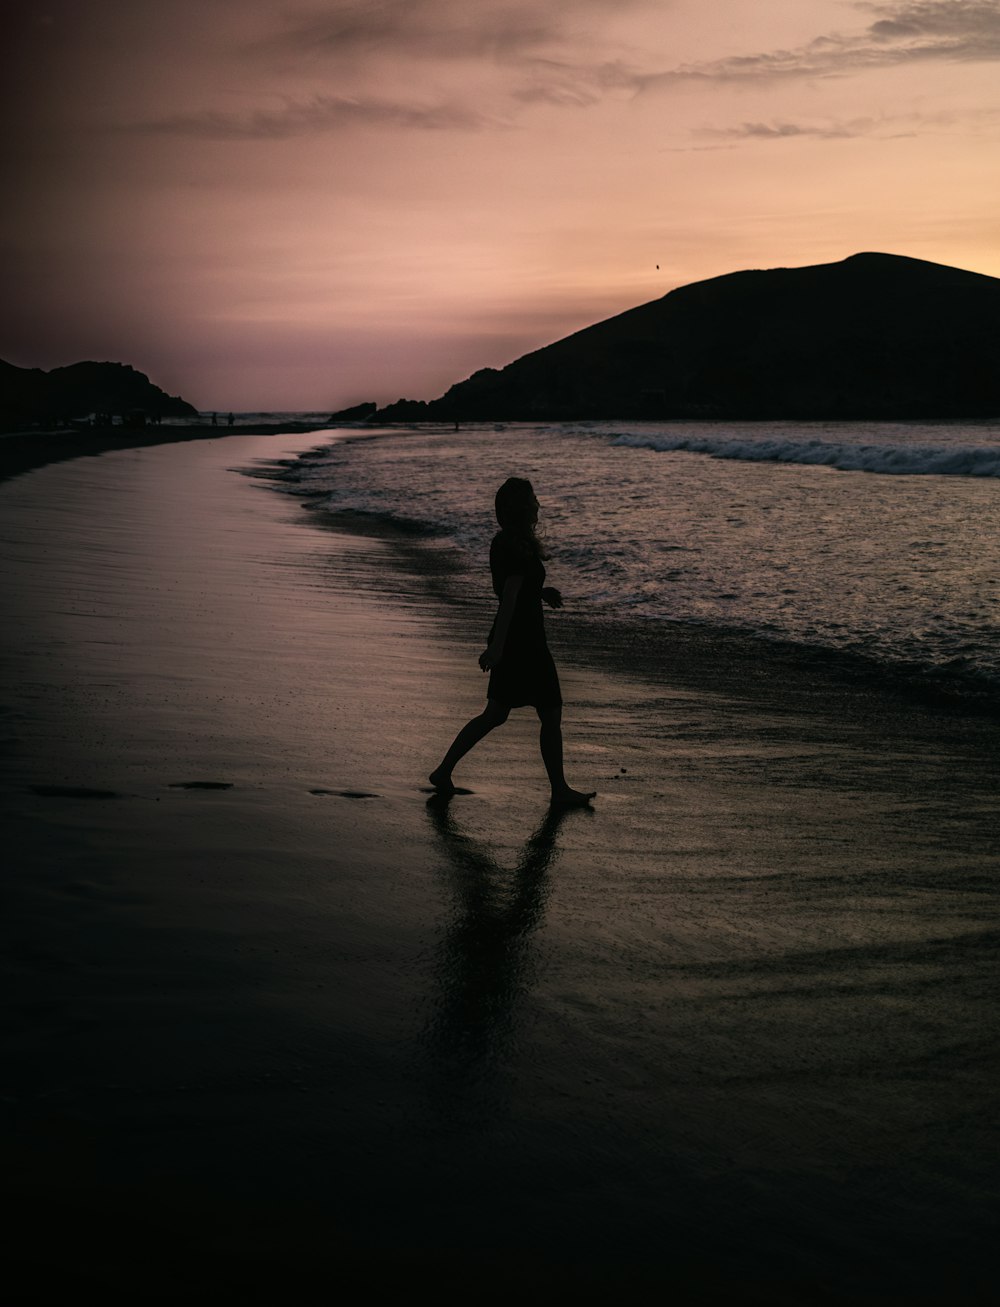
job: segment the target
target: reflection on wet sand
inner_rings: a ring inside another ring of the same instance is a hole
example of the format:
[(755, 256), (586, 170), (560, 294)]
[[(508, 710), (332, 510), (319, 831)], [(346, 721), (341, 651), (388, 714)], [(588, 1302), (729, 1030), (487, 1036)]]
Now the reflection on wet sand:
[(435, 795), (426, 808), (443, 856), (442, 873), (451, 895), (448, 919), (439, 947), (435, 969), (438, 988), (423, 1039), (439, 1074), (456, 1088), (478, 1088), (491, 1097), (498, 1091), (518, 1042), (518, 1008), (534, 984), (536, 957), (530, 937), (542, 918), (549, 889), (548, 873), (558, 857), (557, 833), (571, 810), (553, 807), (521, 849), (514, 871), (501, 867), (485, 844), (466, 833), (453, 815), (449, 798)]

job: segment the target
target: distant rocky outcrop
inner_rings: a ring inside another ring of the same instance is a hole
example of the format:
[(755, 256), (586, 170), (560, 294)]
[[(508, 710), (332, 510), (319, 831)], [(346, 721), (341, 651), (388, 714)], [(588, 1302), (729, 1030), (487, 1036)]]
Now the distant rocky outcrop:
[(863, 252), (836, 263), (801, 268), (743, 271), (684, 286), (658, 299), (587, 328), (497, 370), (482, 369), (432, 402), (399, 401), (378, 412), (381, 421), (413, 421), (659, 418), (858, 419), (993, 417), (1000, 415), (1000, 279), (901, 256)]
[(379, 410), (376, 417), (382, 422), (416, 422), (437, 420), (445, 416), (450, 420), (450, 413), (446, 415), (444, 409), (445, 399), (433, 401), (412, 400), (401, 398)]
[(167, 394), (134, 368), (117, 362), (82, 362), (46, 372), (40, 369), (24, 369), (0, 360), (0, 423), (9, 428), (13, 426), (66, 423), (96, 414), (127, 418), (197, 417), (197, 410), (181, 398)]
[(330, 415), (329, 423), (346, 422), (361, 422), (366, 421), (374, 417), (377, 411), (377, 404), (373, 402), (365, 402), (338, 411)]

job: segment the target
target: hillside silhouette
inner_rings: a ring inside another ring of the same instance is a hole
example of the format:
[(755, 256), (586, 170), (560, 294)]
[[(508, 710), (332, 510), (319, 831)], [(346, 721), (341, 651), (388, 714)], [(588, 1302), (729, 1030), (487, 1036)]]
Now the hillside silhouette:
[(115, 362), (82, 362), (48, 371), (20, 368), (0, 359), (0, 421), (6, 427), (66, 422), (84, 418), (93, 413), (125, 417), (137, 412), (153, 418), (197, 416), (197, 410), (181, 398), (166, 394), (144, 374), (127, 365)]
[(993, 417), (1000, 414), (1000, 279), (897, 255), (861, 252), (837, 263), (798, 268), (742, 271), (683, 286), (654, 301), (598, 323), (514, 361), (501, 370), (483, 369), (430, 403), (402, 401), (379, 411), (379, 420), (542, 420), (643, 418), (856, 419)]

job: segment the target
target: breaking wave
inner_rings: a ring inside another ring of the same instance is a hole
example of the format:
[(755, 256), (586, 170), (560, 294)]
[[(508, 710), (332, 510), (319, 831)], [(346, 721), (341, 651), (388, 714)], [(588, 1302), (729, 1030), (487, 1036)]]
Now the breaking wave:
[(1000, 478), (1000, 446), (959, 445), (911, 445), (839, 443), (821, 440), (751, 439), (630, 433), (617, 435), (610, 443), (615, 446), (650, 449), (660, 452), (690, 452), (724, 460), (826, 466), (844, 471), (858, 471), (886, 475), (925, 475)]

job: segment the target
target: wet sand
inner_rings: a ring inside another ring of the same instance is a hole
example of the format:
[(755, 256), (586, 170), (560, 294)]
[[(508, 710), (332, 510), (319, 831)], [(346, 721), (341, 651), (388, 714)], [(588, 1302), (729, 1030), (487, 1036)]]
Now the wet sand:
[(600, 791), (594, 810), (551, 816), (530, 715), (522, 712), (471, 756), (459, 780), (474, 791), (439, 807), (421, 790), (427, 770), (481, 698), (479, 627), (429, 594), (417, 547), (346, 531), (231, 467), (309, 447), (310, 438), (229, 437), (75, 459), (19, 477), (0, 488), (4, 550), (2, 810), (12, 860), (3, 925), (5, 1088), (12, 1142), (4, 1183), (18, 1214), (10, 1240), (23, 1303), (95, 1293), (112, 1302), (323, 1300), (425, 1290), (444, 1301), (654, 1294), (674, 1302), (967, 1303), (991, 1300), (997, 1271), (997, 725), (832, 685), (816, 696), (785, 698), (773, 676), (640, 674), (573, 651), (552, 618), (566, 696), (569, 779)]
[(214, 439), (229, 435), (272, 435), (284, 433), (301, 434), (312, 430), (307, 425), (294, 423), (241, 425), (233, 430), (219, 425), (189, 423), (181, 426), (155, 424), (131, 429), (121, 426), (75, 429), (64, 428), (23, 432), (0, 432), (0, 483), (14, 476), (58, 462), (99, 455), (106, 452), (197, 440)]

